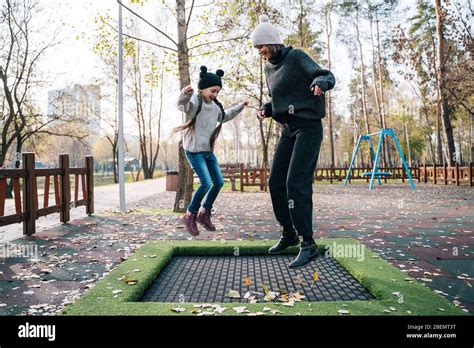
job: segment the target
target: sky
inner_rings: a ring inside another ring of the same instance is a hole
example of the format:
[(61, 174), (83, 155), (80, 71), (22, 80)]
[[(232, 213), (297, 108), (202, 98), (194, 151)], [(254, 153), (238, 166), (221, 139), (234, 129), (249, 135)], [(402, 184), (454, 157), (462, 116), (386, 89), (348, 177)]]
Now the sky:
[[(115, 0), (102, 0), (98, 1), (84, 0), (80, 1), (74, 0), (39, 0), (44, 9), (44, 13), (38, 20), (42, 25), (46, 36), (55, 28), (61, 27), (59, 38), (63, 40), (61, 44), (51, 48), (40, 62), (40, 68), (49, 83), (49, 87), (38, 92), (37, 98), (42, 108), (46, 113), (47, 107), (47, 90), (62, 88), (76, 84), (83, 84), (94, 83), (102, 73), (102, 69), (100, 61), (92, 51), (89, 38), (93, 37), (94, 31), (94, 17), (99, 13), (103, 14), (108, 12), (115, 21), (118, 17), (118, 6)], [(336, 97), (340, 100), (346, 100), (349, 95), (348, 86), (352, 73), (347, 50), (345, 46), (334, 40), (332, 49), (333, 65), (332, 70), (336, 77), (337, 85)], [(170, 88), (164, 93), (167, 93), (165, 108), (173, 108), (174, 106), (172, 102), (179, 91), (175, 88)], [(347, 115), (347, 104), (338, 102), (335, 106), (338, 113)], [(170, 128), (180, 123), (180, 119), (167, 120), (168, 113), (163, 121), (173, 124), (166, 128)], [(143, 16), (154, 23), (154, 13), (145, 12)], [(126, 126), (132, 122), (131, 118), (126, 116), (125, 122)], [(131, 15), (124, 8), (123, 12), (124, 18)], [(337, 29), (337, 22), (334, 17), (333, 23), (335, 32)], [(109, 110), (113, 113), (113, 108), (109, 106)], [(168, 130), (164, 130), (165, 135)]]

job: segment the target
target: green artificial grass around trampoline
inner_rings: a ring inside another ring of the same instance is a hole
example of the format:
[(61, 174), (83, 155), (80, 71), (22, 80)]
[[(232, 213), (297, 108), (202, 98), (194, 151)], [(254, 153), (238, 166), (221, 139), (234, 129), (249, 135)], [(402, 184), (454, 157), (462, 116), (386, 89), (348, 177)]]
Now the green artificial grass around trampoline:
[[(161, 315), (196, 316), (191, 313), (193, 306), (201, 303), (174, 303), (138, 302), (149, 286), (153, 283), (160, 272), (174, 255), (233, 255), (238, 248), (239, 255), (265, 255), (268, 249), (276, 241), (245, 241), (228, 240), (224, 241), (152, 241), (144, 245), (80, 298), (63, 310), (62, 315)], [(250, 313), (238, 314), (232, 308), (245, 306), (249, 312), (270, 315), (342, 315), (405, 315), (468, 315), (446, 299), (435, 293), (423, 284), (416, 282), (365, 247), (364, 261), (359, 261), (354, 257), (341, 257), (335, 253), (334, 258), (358, 281), (371, 293), (375, 300), (365, 301), (340, 301), (296, 302), (292, 308), (279, 303), (270, 302), (254, 303), (218, 303), (222, 307), (228, 308), (219, 315), (246, 315)], [(342, 245), (357, 245), (358, 241), (348, 238), (318, 240), (318, 244), (323, 248), (333, 244)], [(298, 248), (290, 248), (287, 253), (297, 253)], [(172, 310), (177, 307), (186, 309), (180, 313)], [(273, 309), (284, 314), (272, 314)]]

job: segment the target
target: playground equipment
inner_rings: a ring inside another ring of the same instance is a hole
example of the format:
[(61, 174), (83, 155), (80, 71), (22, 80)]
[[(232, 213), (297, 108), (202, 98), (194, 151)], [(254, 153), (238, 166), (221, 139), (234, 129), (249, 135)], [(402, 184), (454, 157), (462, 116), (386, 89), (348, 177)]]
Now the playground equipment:
[[(383, 140), (385, 136), (391, 136), (393, 139), (399, 153), (404, 168), (410, 181), (411, 186), (414, 191), (415, 187), (411, 176), (410, 171), (406, 163), (404, 156), (397, 138), (393, 129), (387, 129), (383, 128), (380, 132), (378, 132), (366, 135), (360, 135), (355, 149), (353, 154), (348, 172), (345, 179), (344, 184), (346, 186), (350, 176), (353, 165), (362, 141), (368, 141), (370, 150), (371, 157), (373, 162), (373, 168), (371, 172), (367, 172), (362, 175), (367, 177), (371, 176), (369, 188), (371, 190), (373, 187), (375, 177), (377, 177), (379, 186), (381, 185), (380, 177), (384, 177), (392, 175), (390, 172), (384, 172), (378, 171), (378, 163), (382, 146)], [(376, 154), (374, 155), (373, 145), (372, 140), (372, 136), (377, 136), (375, 135), (380, 135)]]

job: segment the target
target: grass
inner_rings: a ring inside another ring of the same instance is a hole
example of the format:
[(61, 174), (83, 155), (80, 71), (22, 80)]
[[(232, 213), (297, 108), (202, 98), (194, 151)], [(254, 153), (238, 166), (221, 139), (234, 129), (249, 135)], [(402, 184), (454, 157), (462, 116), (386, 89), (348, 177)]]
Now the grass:
[[(234, 255), (235, 248), (239, 248), (239, 255), (265, 254), (274, 241), (233, 241), (153, 241), (144, 245), (80, 298), (63, 310), (62, 315), (190, 315), (194, 303), (172, 303), (138, 302), (147, 289), (174, 255)], [(273, 303), (220, 303), (221, 306), (228, 308), (222, 315), (246, 315), (236, 314), (232, 307), (245, 306), (252, 312), (262, 311), (266, 307), (279, 310), (285, 315), (339, 315), (337, 311), (343, 309), (349, 311), (350, 315), (468, 315), (444, 298), (434, 293), (423, 284), (413, 281), (407, 281), (407, 275), (395, 268), (365, 247), (364, 261), (360, 262), (355, 258), (335, 257), (345, 269), (365, 287), (376, 299), (368, 301), (355, 301), (297, 302), (292, 308)], [(320, 240), (320, 246), (325, 247), (335, 242), (339, 245), (358, 244), (358, 241), (349, 238)], [(135, 285), (128, 285), (119, 278), (125, 276), (138, 281)], [(187, 309), (179, 314), (171, 310), (177, 306)], [(403, 297), (403, 302), (399, 302), (400, 298), (392, 294), (398, 291)], [(291, 248), (288, 253), (296, 253), (298, 248)], [(385, 314), (384, 310), (390, 310)], [(392, 311), (390, 307), (397, 310)]]

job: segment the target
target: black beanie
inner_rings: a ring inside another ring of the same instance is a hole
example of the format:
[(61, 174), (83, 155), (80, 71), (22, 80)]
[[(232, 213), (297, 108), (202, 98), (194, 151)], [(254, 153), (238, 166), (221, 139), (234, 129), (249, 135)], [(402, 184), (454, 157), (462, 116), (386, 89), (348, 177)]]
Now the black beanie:
[(201, 66), (200, 78), (198, 82), (198, 89), (203, 89), (214, 86), (220, 86), (222, 89), (222, 83), (221, 78), (224, 74), (223, 70), (218, 69), (215, 74), (207, 72), (207, 67), (205, 66)]

